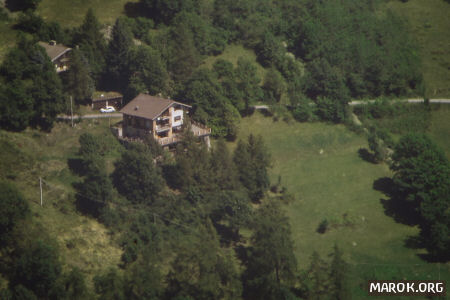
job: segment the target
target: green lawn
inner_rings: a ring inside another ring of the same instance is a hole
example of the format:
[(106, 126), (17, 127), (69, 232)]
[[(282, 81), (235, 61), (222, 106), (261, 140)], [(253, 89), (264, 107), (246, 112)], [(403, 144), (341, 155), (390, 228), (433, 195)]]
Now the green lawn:
[(73, 27), (81, 24), (88, 9), (92, 8), (102, 24), (113, 25), (117, 17), (118, 17), (124, 14), (124, 5), (128, 2), (137, 2), (137, 0), (55, 0), (43, 0), (39, 5), (37, 10), (38, 14), (48, 21), (55, 21), (64, 27)]
[(400, 1), (389, 1), (387, 7), (406, 19), (409, 23), (409, 28), (419, 45), (423, 64), (423, 73), (428, 97), (450, 97), (450, 36), (447, 31), (450, 27), (450, 3), (443, 0), (410, 0), (406, 2)]
[[(240, 137), (244, 137), (251, 133), (262, 135), (273, 158), (273, 167), (270, 171), (272, 182), (276, 182), (278, 175), (282, 175), (282, 184), (295, 194), (297, 200), (286, 207), (291, 223), (296, 254), (300, 268), (304, 269), (309, 263), (309, 258), (314, 249), (324, 257), (331, 251), (335, 242), (344, 250), (346, 260), (351, 263), (355, 284), (365, 284), (363, 278), (395, 276), (426, 279), (428, 275), (437, 276), (438, 266), (428, 264), (416, 255), (425, 251), (406, 248), (404, 244), (405, 239), (418, 233), (418, 228), (397, 223), (390, 217), (386, 215), (380, 199), (387, 199), (385, 195), (373, 189), (374, 180), (392, 175), (386, 164), (375, 165), (359, 158), (358, 149), (367, 147), (367, 141), (365, 137), (354, 134), (341, 125), (330, 125), (322, 123), (296, 123), (274, 122), (258, 113), (251, 117), (242, 119)], [(353, 222), (354, 226), (334, 228), (324, 234), (320, 234), (315, 231), (324, 218), (342, 223), (344, 213)], [(442, 276), (450, 277), (450, 267), (441, 266)], [(365, 295), (357, 286), (353, 285), (354, 294), (361, 298)]]
[(222, 54), (215, 56), (211, 56), (206, 58), (203, 63), (200, 67), (212, 68), (212, 67), (216, 60), (223, 59), (232, 62), (236, 66), (238, 59), (242, 57), (251, 61), (254, 63), (257, 69), (257, 74), (260, 78), (262, 82), (266, 71), (256, 60), (256, 55), (253, 50), (245, 48), (241, 45), (228, 45), (225, 49)]

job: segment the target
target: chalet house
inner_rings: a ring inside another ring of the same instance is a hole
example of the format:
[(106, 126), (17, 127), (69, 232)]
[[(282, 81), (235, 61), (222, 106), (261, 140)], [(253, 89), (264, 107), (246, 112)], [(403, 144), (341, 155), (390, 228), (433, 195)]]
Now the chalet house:
[(44, 48), (52, 63), (54, 63), (57, 73), (63, 72), (68, 70), (69, 64), (69, 53), (72, 49), (65, 46), (61, 44), (57, 44), (56, 41), (51, 41), (47, 43), (45, 42), (39, 42), (38, 44)]
[(121, 94), (117, 92), (103, 92), (97, 91), (93, 93), (91, 106), (93, 110), (98, 110), (102, 108), (106, 108), (108, 106), (112, 106), (117, 110), (121, 108), (122, 106), (122, 102), (123, 98), (122, 94)]
[[(173, 100), (156, 97), (145, 94), (140, 94), (120, 110), (123, 115), (122, 132), (119, 131), (119, 136), (122, 135), (122, 138), (143, 138), (148, 135), (152, 136), (163, 146), (169, 146), (175, 144), (180, 141), (180, 133), (182, 132), (184, 123), (184, 116), (188, 113), (191, 106)], [(194, 135), (204, 139), (209, 147), (209, 137), (211, 133), (211, 129), (199, 124), (192, 122), (191, 127)]]

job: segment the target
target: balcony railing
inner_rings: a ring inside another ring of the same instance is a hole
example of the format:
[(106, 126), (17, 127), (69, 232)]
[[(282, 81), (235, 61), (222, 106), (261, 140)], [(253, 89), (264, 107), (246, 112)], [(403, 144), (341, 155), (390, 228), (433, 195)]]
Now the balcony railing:
[(159, 132), (166, 131), (170, 129), (170, 124), (166, 124), (168, 125), (157, 125), (156, 127), (156, 131)]

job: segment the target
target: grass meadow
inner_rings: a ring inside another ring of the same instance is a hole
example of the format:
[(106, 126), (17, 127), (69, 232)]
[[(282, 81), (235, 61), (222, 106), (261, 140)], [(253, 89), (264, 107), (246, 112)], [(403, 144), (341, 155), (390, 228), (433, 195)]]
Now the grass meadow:
[(214, 63), (219, 59), (223, 59), (231, 62), (235, 67), (237, 64), (237, 60), (241, 57), (251, 61), (257, 69), (257, 74), (261, 81), (263, 80), (265, 75), (266, 71), (256, 60), (256, 55), (252, 49), (248, 49), (241, 45), (228, 45), (220, 55), (214, 56), (210, 56), (205, 59), (200, 67), (206, 67), (211, 69)]
[[(386, 213), (384, 204), (390, 198), (374, 188), (374, 182), (381, 178), (391, 177), (392, 173), (385, 164), (373, 164), (362, 159), (358, 154), (359, 148), (367, 148), (367, 139), (350, 131), (345, 126), (320, 123), (275, 122), (270, 118), (256, 112), (253, 116), (242, 119), (239, 138), (244, 138), (250, 133), (262, 135), (272, 156), (273, 164), (270, 173), (272, 182), (276, 182), (281, 175), (282, 183), (297, 199), (285, 208), (290, 219), (296, 255), (301, 269), (307, 268), (312, 251), (316, 251), (325, 259), (335, 243), (344, 251), (344, 256), (351, 266), (352, 288), (355, 299), (365, 298), (366, 294), (361, 287), (365, 287), (367, 279), (376, 277), (382, 279), (394, 278), (427, 279), (450, 278), (450, 265), (429, 264), (417, 255), (425, 254), (424, 250), (404, 246), (409, 237), (418, 235), (418, 228), (397, 222)], [(439, 125), (432, 125), (431, 130), (436, 138), (445, 140), (449, 132)], [(323, 219), (328, 219), (331, 229), (323, 234), (316, 232), (319, 224)], [(440, 120), (441, 111), (436, 111), (436, 120)]]
[(37, 12), (38, 14), (48, 21), (57, 21), (61, 26), (66, 28), (69, 27), (79, 26), (82, 22), (86, 13), (89, 8), (93, 9), (101, 24), (114, 25), (115, 19), (124, 14), (124, 7), (127, 2), (139, 2), (136, 0), (56, 0), (42, 0), (38, 7)]
[(450, 3), (443, 0), (410, 0), (408, 1), (388, 1), (387, 7), (408, 21), (410, 30), (417, 42), (420, 50), (420, 55), (422, 59), (423, 74), (426, 88), (426, 95), (431, 98), (440, 97), (450, 97), (450, 36), (447, 31), (450, 27)]

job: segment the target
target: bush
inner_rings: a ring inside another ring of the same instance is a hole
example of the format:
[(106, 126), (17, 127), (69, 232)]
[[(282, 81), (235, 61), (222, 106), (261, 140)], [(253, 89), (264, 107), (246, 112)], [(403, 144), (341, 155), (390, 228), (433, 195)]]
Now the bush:
[(305, 103), (296, 107), (292, 112), (294, 119), (300, 122), (305, 122), (310, 121), (313, 119), (314, 111), (313, 107), (307, 103)]
[(317, 229), (317, 232), (323, 234), (328, 230), (329, 224), (328, 220), (327, 219), (323, 219), (319, 225)]

